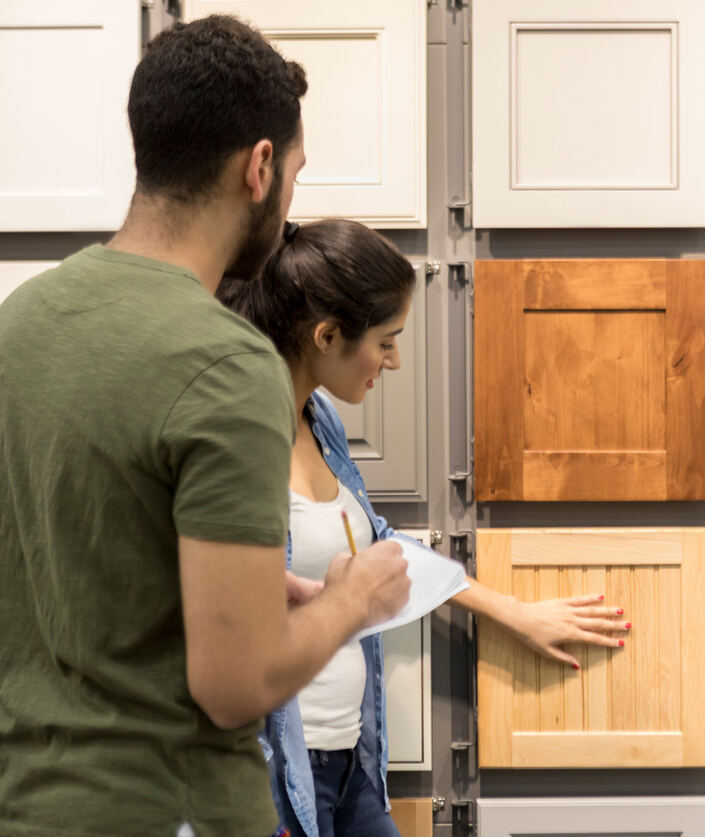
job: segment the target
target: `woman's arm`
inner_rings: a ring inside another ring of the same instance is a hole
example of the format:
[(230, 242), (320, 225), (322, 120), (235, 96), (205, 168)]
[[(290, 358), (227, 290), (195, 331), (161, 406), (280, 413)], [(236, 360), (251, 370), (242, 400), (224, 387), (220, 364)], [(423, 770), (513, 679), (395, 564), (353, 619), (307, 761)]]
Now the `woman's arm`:
[(618, 647), (624, 644), (624, 640), (607, 635), (613, 632), (630, 630), (631, 623), (622, 621), (623, 611), (615, 607), (607, 607), (602, 604), (604, 596), (595, 595), (531, 602), (524, 602), (486, 587), (472, 578), (468, 578), (470, 587), (449, 600), (449, 604), (489, 618), (498, 623), (529, 647), (542, 655), (570, 665), (577, 670), (580, 666), (576, 658), (558, 646), (562, 644), (575, 642), (612, 647)]

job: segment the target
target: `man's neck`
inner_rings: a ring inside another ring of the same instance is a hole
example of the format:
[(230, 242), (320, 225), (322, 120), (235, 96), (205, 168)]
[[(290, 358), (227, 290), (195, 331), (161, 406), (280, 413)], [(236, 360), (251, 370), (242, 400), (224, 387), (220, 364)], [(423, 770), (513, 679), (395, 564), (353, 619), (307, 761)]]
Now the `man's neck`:
[(236, 248), (237, 240), (236, 233), (240, 228), (234, 211), (230, 210), (224, 214), (221, 207), (211, 203), (186, 208), (160, 196), (144, 196), (136, 193), (124, 224), (107, 244), (109, 248), (157, 260), (188, 269), (193, 272), (208, 291), (214, 294)]

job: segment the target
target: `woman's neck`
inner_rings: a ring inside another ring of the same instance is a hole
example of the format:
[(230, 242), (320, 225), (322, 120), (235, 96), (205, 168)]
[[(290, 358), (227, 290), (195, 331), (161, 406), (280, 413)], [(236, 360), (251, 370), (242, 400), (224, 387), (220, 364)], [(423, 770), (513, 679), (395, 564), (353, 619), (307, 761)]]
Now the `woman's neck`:
[(303, 418), (305, 405), (313, 392), (319, 384), (312, 377), (305, 364), (290, 364), (289, 367), (293, 385), (295, 400), (296, 412), (300, 423)]

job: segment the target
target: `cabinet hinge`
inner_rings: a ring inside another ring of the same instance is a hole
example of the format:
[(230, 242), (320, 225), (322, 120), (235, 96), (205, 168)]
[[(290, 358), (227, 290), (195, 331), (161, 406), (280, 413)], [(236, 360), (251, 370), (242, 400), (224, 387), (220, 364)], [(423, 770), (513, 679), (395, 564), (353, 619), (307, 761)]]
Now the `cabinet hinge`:
[(435, 261), (426, 262), (424, 266), (424, 271), (427, 278), (440, 274), (441, 270), (441, 265), (440, 261), (434, 260)]
[(453, 837), (460, 837), (460, 835), (470, 835), (474, 833), (475, 827), (475, 801), (471, 799), (460, 799), (456, 800), (451, 800)]

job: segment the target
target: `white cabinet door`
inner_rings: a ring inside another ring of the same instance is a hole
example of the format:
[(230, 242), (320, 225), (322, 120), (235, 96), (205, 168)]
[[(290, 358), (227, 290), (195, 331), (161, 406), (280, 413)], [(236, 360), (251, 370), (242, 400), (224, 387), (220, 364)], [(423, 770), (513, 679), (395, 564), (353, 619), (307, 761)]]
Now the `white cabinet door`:
[(129, 85), (140, 51), (140, 0), (89, 0), (4, 0), (0, 5), (0, 111), (4, 123), (0, 135), (0, 231), (114, 230), (122, 223), (134, 185), (133, 156), (126, 112)]
[(702, 837), (705, 818), (705, 797), (701, 796), (655, 797), (630, 797), (515, 799), (477, 799), (478, 837), (571, 837), (585, 837), (589, 835), (607, 837)]
[[(387, 717), (389, 744), (389, 770), (394, 771), (432, 770), (431, 755), (431, 635), (430, 614), (421, 619), (382, 634), (384, 654)], [(430, 530), (410, 530), (399, 530), (430, 547)]]
[(57, 261), (38, 262), (34, 261), (22, 261), (18, 262), (6, 261), (0, 261), (0, 303), (25, 281), (45, 271), (58, 265)]
[(705, 75), (705, 4), (700, 0), (502, 0), (475, 0), (473, 7), (473, 218), (475, 227), (681, 227), (705, 225), (705, 169), (702, 152), (705, 142), (705, 111), (702, 107), (702, 79)]
[(290, 216), (301, 221), (328, 216), (350, 217), (377, 228), (401, 228), (424, 227), (426, 220), (426, 0), (354, 0), (266, 0), (185, 0), (186, 19), (217, 13), (234, 13), (256, 25), (286, 57), (301, 62), (307, 73), (310, 88), (302, 103), (307, 164), (299, 176)]

